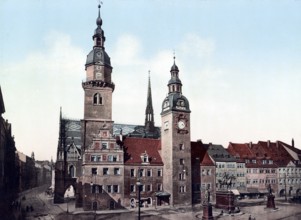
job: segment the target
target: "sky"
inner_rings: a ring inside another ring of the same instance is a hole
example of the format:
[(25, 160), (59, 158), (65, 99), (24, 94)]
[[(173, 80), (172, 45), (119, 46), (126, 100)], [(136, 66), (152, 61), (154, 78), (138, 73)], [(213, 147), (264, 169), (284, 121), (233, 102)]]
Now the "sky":
[[(191, 111), (191, 141), (200, 139), (205, 143), (221, 144), (226, 148), (230, 142), (242, 143), (279, 140), (290, 144), (293, 137), (297, 148), (301, 148), (301, 12), (301, 0), (190, 0), (186, 1), (174, 0), (102, 0), (101, 16), (103, 20), (102, 27), (106, 37), (105, 46), (113, 67), (112, 78), (116, 86), (113, 95), (113, 119), (116, 123), (143, 124), (145, 115), (148, 75), (150, 71), (154, 112), (156, 126), (161, 126), (161, 105), (168, 92), (167, 87), (174, 54), (183, 86), (183, 95), (189, 99)], [(37, 160), (56, 160), (56, 153), (59, 131), (59, 115), (61, 106), (64, 117), (81, 120), (83, 116), (84, 93), (81, 84), (85, 77), (85, 60), (93, 45), (92, 36), (96, 27), (96, 20), (98, 12), (98, 0), (54, 0), (50, 1), (36, 0), (19, 1), (15, 0), (0, 0), (0, 82), (6, 111), (3, 117), (11, 123), (17, 149), (30, 156), (33, 151)]]

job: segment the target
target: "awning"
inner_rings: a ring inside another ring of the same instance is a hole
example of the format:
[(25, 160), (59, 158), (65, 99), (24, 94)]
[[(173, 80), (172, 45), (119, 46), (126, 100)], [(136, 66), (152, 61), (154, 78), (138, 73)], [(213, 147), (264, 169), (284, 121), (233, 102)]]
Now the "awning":
[(236, 189), (231, 189), (231, 191), (232, 191), (234, 195), (240, 195), (239, 191)]
[(250, 193), (259, 193), (258, 189), (256, 188), (249, 188), (246, 190)]
[(260, 193), (267, 194), (269, 193), (268, 190), (264, 189), (266, 190), (259, 190)]
[(169, 197), (171, 194), (167, 192), (156, 192), (155, 196), (156, 194), (156, 197)]

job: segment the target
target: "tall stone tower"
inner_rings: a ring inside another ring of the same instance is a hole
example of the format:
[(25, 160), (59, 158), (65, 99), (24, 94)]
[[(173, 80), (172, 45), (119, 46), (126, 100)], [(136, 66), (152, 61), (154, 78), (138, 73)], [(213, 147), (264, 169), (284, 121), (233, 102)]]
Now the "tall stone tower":
[(83, 160), (82, 164), (83, 172), (79, 182), (81, 182), (82, 192), (79, 199), (82, 203), (84, 210), (113, 209), (120, 205), (118, 202), (123, 194), (123, 167), (123, 150), (116, 144), (116, 140), (113, 136), (112, 105), (112, 95), (115, 86), (111, 79), (112, 69), (110, 58), (106, 52), (104, 47), (105, 37), (102, 28), (102, 20), (100, 14), (100, 7), (99, 5), (98, 16), (96, 21), (97, 27), (93, 36), (94, 45), (92, 51), (88, 54), (85, 66), (86, 74), (86, 79), (82, 84), (84, 91), (84, 119), (82, 120)]
[(170, 70), (171, 78), (168, 83), (168, 94), (162, 104), (161, 120), (162, 118), (161, 145), (162, 150), (161, 155), (164, 163), (163, 174), (163, 190), (171, 194), (170, 201), (170, 205), (176, 206), (179, 205), (191, 205), (192, 201), (191, 178), (191, 150), (190, 127), (190, 112), (189, 103), (186, 97), (182, 93), (182, 84), (179, 78), (179, 70), (175, 62), (175, 56), (174, 58), (174, 63)]

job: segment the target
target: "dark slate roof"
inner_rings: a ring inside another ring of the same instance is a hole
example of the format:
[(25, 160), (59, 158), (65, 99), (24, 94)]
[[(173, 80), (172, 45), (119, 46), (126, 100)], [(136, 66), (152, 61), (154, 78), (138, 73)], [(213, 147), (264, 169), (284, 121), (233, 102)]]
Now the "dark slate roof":
[(146, 153), (148, 155), (149, 159), (149, 165), (163, 165), (162, 159), (160, 155), (158, 150), (161, 148), (161, 142), (159, 139), (141, 138), (126, 137), (123, 142), (123, 144), (125, 151), (125, 164), (130, 165), (141, 165), (142, 161), (140, 156)]
[(62, 123), (64, 124), (65, 128), (66, 146), (67, 147), (74, 143), (77, 148), (80, 149), (81, 149), (82, 142), (81, 139), (81, 122), (78, 120), (66, 119), (62, 119)]
[(147, 132), (145, 131), (145, 127), (140, 125), (121, 124), (118, 124), (114, 123), (113, 128), (113, 135), (115, 136), (119, 135), (122, 130), (122, 135), (132, 137), (139, 137), (152, 138), (156, 138), (154, 139), (160, 138), (161, 127), (155, 127), (155, 131), (153, 132)]
[(215, 162), (236, 162), (236, 158), (234, 157), (230, 154), (228, 152), (222, 145), (207, 144), (208, 148), (207, 152), (211, 159)]

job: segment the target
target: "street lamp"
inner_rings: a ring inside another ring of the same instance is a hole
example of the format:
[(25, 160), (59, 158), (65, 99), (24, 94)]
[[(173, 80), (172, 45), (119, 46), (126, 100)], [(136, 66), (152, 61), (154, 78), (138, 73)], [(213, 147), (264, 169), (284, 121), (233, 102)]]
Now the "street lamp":
[(142, 185), (140, 181), (140, 179), (138, 179), (136, 184), (138, 188), (138, 220), (140, 220), (140, 212), (141, 198), (141, 185)]
[[(96, 217), (96, 207), (93, 206), (96, 204), (94, 204), (96, 201), (96, 190), (95, 188), (94, 195), (94, 201), (92, 203), (92, 208), (94, 211), (94, 220)], [(90, 184), (91, 186), (91, 193), (93, 193), (93, 184), (92, 180)]]
[(69, 213), (68, 205), (69, 201), (69, 195), (67, 195), (67, 213)]

